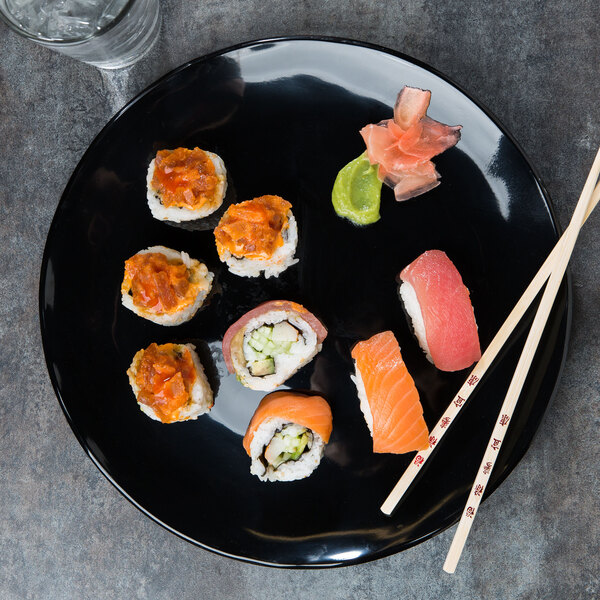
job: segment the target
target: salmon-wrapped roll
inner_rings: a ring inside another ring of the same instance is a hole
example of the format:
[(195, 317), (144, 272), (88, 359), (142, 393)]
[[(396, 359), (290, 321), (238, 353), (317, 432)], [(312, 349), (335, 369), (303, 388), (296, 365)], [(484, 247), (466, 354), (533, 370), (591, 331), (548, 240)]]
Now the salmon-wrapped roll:
[(288, 379), (300, 368), (309, 362), (321, 350), (327, 331), (321, 322), (310, 312), (298, 303), (280, 300), (263, 303), (244, 315), (229, 327), (225, 334), (222, 345), (224, 358), (229, 372), (236, 374), (243, 385), (255, 390), (272, 391)]
[(254, 413), (243, 440), (243, 446), (252, 460), (250, 472), (264, 481), (290, 481), (304, 478), (310, 475), (319, 465), (332, 430), (332, 414), (328, 404), (321, 396), (311, 396), (282, 390), (265, 396)]
[(127, 374), (140, 408), (144, 413), (153, 419), (168, 423), (195, 419), (212, 408), (214, 402), (212, 392), (194, 345), (190, 344), (176, 344), (170, 343), (159, 345), (152, 343), (148, 348), (138, 351), (135, 355)]

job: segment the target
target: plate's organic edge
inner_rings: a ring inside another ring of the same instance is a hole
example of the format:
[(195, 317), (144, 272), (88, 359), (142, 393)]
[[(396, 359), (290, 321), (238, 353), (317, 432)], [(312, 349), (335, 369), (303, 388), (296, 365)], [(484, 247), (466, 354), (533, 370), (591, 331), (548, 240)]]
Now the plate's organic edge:
[[(402, 53), (377, 44), (345, 38), (306, 35), (302, 36), (285, 36), (251, 40), (218, 50), (186, 62), (163, 75), (140, 92), (111, 117), (95, 137), (79, 160), (64, 189), (49, 227), (41, 263), (38, 293), (38, 310), (44, 357), (53, 389), (68, 423), (84, 451), (108, 481), (130, 502), (153, 521), (180, 538), (194, 545), (219, 555), (252, 564), (281, 568), (321, 569), (361, 564), (396, 554), (401, 550), (385, 549), (365, 557), (336, 562), (301, 564), (287, 564), (273, 563), (236, 555), (205, 545), (172, 528), (149, 512), (126, 493), (108, 473), (95, 456), (71, 418), (60, 393), (56, 378), (52, 371), (43, 335), (44, 327), (43, 305), (45, 296), (44, 284), (46, 280), (49, 259), (48, 248), (68, 191), (74, 183), (81, 165), (88, 153), (92, 153), (109, 129), (132, 106), (167, 80), (193, 65), (242, 49), (261, 45), (293, 41), (314, 41), (341, 44), (371, 49), (392, 56), (421, 68), (446, 82), (475, 104), (499, 129), (505, 137), (509, 139), (523, 157), (540, 191), (558, 240), (561, 229), (549, 194), (539, 174), (519, 143), (498, 118), (484, 105), (451, 79), (426, 63)], [(483, 501), (493, 494), (516, 467), (532, 444), (544, 416), (555, 396), (566, 361), (571, 334), (572, 316), (572, 283), (570, 270), (566, 272), (566, 300), (567, 316), (564, 346), (555, 384), (531, 439), (517, 458), (514, 467), (503, 473), (487, 488)], [(404, 544), (404, 550), (419, 544), (444, 531), (457, 522), (460, 515), (458, 511), (441, 528), (422, 537)]]

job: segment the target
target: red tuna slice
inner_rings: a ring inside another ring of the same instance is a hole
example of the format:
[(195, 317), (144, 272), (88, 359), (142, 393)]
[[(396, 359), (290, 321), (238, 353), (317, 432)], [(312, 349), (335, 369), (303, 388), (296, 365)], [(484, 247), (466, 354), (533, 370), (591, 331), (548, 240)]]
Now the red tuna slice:
[(245, 327), (248, 322), (252, 319), (274, 310), (289, 311), (294, 312), (304, 320), (315, 332), (318, 343), (322, 343), (327, 335), (327, 330), (318, 318), (300, 304), (291, 301), (281, 300), (274, 300), (265, 302), (246, 313), (229, 327), (224, 336), (222, 344), (222, 350), (227, 368), (230, 373), (235, 373), (231, 357), (231, 345), (232, 341), (238, 332)]
[(439, 250), (428, 250), (400, 272), (400, 279), (413, 287), (419, 304), (424, 323), (427, 343), (434, 366), (443, 371), (458, 371), (468, 367), (481, 358), (481, 353), (477, 327), (468, 289), (464, 284), (460, 274), (452, 262), (444, 252)]
[(404, 130), (406, 130), (419, 120), (425, 116), (431, 100), (431, 91), (405, 86), (398, 94), (394, 108), (394, 120), (397, 125)]
[(415, 156), (423, 160), (429, 160), (435, 156), (454, 146), (460, 139), (462, 126), (449, 126), (434, 120), (426, 116), (409, 128), (405, 133), (398, 141), (398, 146), (401, 151), (409, 155)]

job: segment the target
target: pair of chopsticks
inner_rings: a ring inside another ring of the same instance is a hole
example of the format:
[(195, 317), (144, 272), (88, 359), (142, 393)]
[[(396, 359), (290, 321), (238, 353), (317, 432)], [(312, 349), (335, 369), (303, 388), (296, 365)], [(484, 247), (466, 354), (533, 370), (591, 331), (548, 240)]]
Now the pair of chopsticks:
[(564, 275), (581, 227), (600, 200), (600, 183), (597, 183), (600, 172), (600, 148), (597, 153), (569, 225), (513, 309), (431, 433), (429, 448), (417, 454), (381, 507), (382, 512), (389, 515), (403, 496), (475, 388), (502, 348), (530, 305), (536, 297), (546, 281), (548, 281), (530, 330), (473, 485), (443, 568), (448, 573), (454, 573), (490, 476), (527, 375)]

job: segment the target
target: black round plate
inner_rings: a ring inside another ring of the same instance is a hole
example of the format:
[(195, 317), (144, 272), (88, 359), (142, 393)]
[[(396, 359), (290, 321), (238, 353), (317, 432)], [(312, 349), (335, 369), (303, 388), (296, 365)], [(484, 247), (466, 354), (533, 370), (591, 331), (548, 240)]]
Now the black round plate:
[[(412, 336), (397, 297), (395, 275), (426, 249), (443, 249), (455, 263), (471, 292), (483, 348), (487, 345), (558, 237), (546, 192), (513, 139), (481, 107), (449, 81), (422, 64), (382, 48), (342, 40), (297, 38), (251, 42), (194, 61), (168, 74), (137, 97), (108, 123), (81, 160), (63, 194), (49, 233), (41, 272), (40, 303), (42, 337), (51, 380), (71, 427), (93, 461), (116, 487), (148, 516), (190, 542), (228, 556), (276, 566), (330, 566), (357, 563), (398, 552), (429, 537), (457, 521), (518, 358), (524, 331), (518, 332), (493, 371), (485, 378), (425, 471), (391, 518), (378, 509), (412, 456), (375, 455), (351, 379), (351, 345), (382, 330), (393, 330), (420, 392), (427, 422), (432, 428), (468, 373), (442, 373), (427, 362)], [(249, 460), (242, 447), (242, 435), (263, 394), (245, 389), (225, 370), (220, 343), (227, 326), (250, 309), (269, 298), (299, 301), (321, 318), (330, 332), (319, 355), (286, 383), (289, 387), (320, 392), (331, 404), (335, 427), (322, 463), (308, 479), (289, 483), (263, 483), (249, 473)], [(291, 201), (299, 226), (298, 264), (273, 280), (242, 278), (230, 274), (217, 258), (210, 221), (195, 228), (171, 225), (152, 219), (145, 198), (146, 168), (157, 150), (179, 146), (204, 148), (222, 155), (229, 172), (228, 203), (276, 193)], [(390, 189), (383, 188), (380, 222), (362, 229), (336, 216), (329, 197), (337, 171), (364, 150), (359, 128), (390, 116), (397, 92), (404, 84), (432, 90), (431, 117), (464, 128), (460, 144), (435, 159), (443, 183), (434, 190), (409, 202), (395, 203)], [(119, 304), (124, 260), (139, 250), (160, 243), (205, 261), (216, 277), (209, 303), (188, 324), (163, 328), (134, 315)], [(214, 410), (195, 421), (166, 425), (150, 420), (139, 410), (125, 374), (135, 352), (153, 342), (192, 341), (198, 345), (216, 395)], [(524, 455), (556, 385), (568, 336), (570, 296), (565, 284), (558, 299), (501, 452), (488, 491), (494, 490)]]

